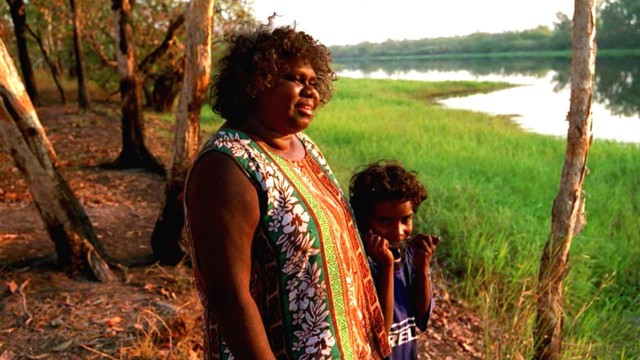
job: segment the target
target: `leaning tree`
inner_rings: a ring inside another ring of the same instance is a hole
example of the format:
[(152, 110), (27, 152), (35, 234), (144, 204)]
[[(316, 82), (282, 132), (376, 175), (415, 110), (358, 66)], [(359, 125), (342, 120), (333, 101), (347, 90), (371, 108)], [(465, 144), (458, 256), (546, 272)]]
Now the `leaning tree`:
[(592, 129), (591, 106), (595, 69), (596, 48), (595, 41), (595, 0), (575, 0), (573, 24), (573, 49), (570, 109), (567, 118), (569, 125), (564, 165), (558, 193), (553, 203), (551, 231), (542, 255), (539, 273), (537, 315), (534, 333), (534, 359), (554, 360), (562, 358), (562, 334), (564, 314), (563, 309), (563, 280), (568, 271), (570, 247), (573, 236), (581, 230), (585, 223), (583, 184), (587, 171), (586, 165), (588, 152), (592, 141)]
[(115, 277), (105, 260), (106, 254), (97, 237), (90, 221), (83, 208), (60, 173), (55, 152), (48, 140), (32, 103), (2, 40), (0, 38), (0, 138), (26, 180), (38, 211), (49, 234), (54, 243), (59, 264), (72, 275), (87, 275), (105, 282), (115, 281)]

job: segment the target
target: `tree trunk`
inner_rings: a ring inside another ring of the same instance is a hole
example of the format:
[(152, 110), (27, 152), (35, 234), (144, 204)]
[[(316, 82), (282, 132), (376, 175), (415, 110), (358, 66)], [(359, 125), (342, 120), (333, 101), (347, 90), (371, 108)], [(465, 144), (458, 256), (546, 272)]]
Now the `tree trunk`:
[(165, 172), (163, 165), (149, 152), (144, 143), (144, 124), (141, 87), (141, 82), (136, 73), (136, 63), (134, 47), (132, 43), (133, 33), (131, 22), (131, 2), (127, 0), (112, 0), (112, 7), (117, 37), (116, 53), (118, 64), (118, 72), (121, 78), (120, 82), (122, 127), (122, 149), (120, 155), (110, 167), (121, 168), (143, 168), (149, 171), (164, 174)]
[(11, 18), (13, 22), (18, 51), (19, 60), (27, 93), (28, 93), (32, 103), (38, 106), (39, 104), (39, 97), (34, 74), (28, 50), (26, 32), (26, 6), (23, 0), (6, 0), (10, 7)]
[(183, 195), (187, 172), (195, 157), (199, 148), (199, 121), (200, 111), (206, 97), (206, 90), (209, 84), (211, 67), (211, 39), (213, 23), (213, 8), (214, 0), (191, 0), (186, 31), (186, 60), (183, 86), (179, 101), (176, 119), (177, 124), (175, 133), (172, 160), (165, 192), (165, 199), (162, 212), (157, 220), (152, 236), (151, 243), (154, 254), (162, 263), (175, 264), (181, 260), (184, 255), (179, 243), (184, 225)]
[(73, 33), (73, 46), (75, 57), (75, 71), (77, 76), (78, 96), (78, 101), (79, 105), (82, 110), (89, 110), (91, 106), (88, 91), (86, 84), (86, 79), (84, 67), (85, 58), (81, 38), (81, 23), (78, 18), (78, 11), (76, 7), (75, 0), (69, 0), (72, 15)]
[(160, 74), (154, 82), (153, 85), (152, 98), (151, 98), (154, 110), (159, 112), (166, 113), (171, 112), (176, 99), (180, 92), (184, 75), (184, 71), (177, 70), (169, 73)]
[(539, 274), (537, 315), (534, 333), (534, 359), (556, 360), (561, 358), (562, 351), (563, 305), (563, 290), (562, 283), (568, 269), (570, 247), (573, 236), (581, 230), (585, 223), (584, 206), (585, 200), (582, 193), (583, 183), (587, 170), (586, 164), (588, 153), (592, 140), (592, 129), (591, 106), (595, 68), (596, 49), (595, 40), (595, 0), (575, 0), (573, 27), (573, 48), (570, 110), (568, 116), (569, 126), (565, 159), (558, 193), (553, 203), (551, 232), (542, 254)]
[(56, 155), (46, 136), (35, 111), (3, 42), (0, 41), (0, 128), (0, 136), (19, 169), (25, 177), (36, 206), (49, 234), (55, 245), (58, 261), (71, 275), (86, 275), (107, 282), (114, 281), (115, 277), (103, 259), (104, 251), (98, 240), (89, 218), (64, 179), (58, 172)]

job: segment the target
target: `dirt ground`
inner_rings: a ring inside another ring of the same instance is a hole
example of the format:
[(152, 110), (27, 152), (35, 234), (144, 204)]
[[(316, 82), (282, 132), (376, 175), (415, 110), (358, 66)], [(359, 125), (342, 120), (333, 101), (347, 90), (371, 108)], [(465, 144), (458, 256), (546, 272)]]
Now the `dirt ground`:
[[(70, 278), (56, 268), (54, 247), (43, 226), (23, 178), (5, 149), (0, 146), (0, 360), (29, 359), (202, 359), (201, 307), (195, 293), (191, 268), (183, 263), (172, 268), (156, 264), (144, 267), (115, 269), (121, 281), (114, 284), (105, 284)], [(119, 110), (115, 103), (101, 103), (91, 112), (80, 114), (75, 106), (54, 105), (38, 108), (38, 114), (59, 159), (61, 171), (88, 214), (100, 239), (110, 254), (116, 258), (129, 259), (152, 255), (149, 240), (158, 214), (165, 180), (162, 176), (138, 170), (106, 170), (97, 165), (117, 158), (121, 145)], [(460, 302), (448, 295), (445, 279), (440, 276), (436, 265), (436, 307), (427, 331), (420, 336), (421, 359), (483, 359), (483, 328), (480, 320)], [(172, 137), (172, 126), (157, 114), (146, 113), (146, 145), (165, 165), (169, 163)]]

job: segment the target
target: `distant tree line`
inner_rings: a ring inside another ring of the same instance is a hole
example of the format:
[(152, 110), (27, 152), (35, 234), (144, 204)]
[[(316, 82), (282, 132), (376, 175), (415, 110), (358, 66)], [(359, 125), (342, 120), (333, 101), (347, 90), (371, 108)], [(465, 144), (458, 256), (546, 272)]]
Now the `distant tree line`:
[[(336, 58), (366, 58), (439, 56), (444, 55), (484, 54), (486, 55), (509, 52), (520, 52), (567, 51), (571, 49), (572, 29), (572, 20), (566, 14), (559, 12), (552, 28), (544, 26), (522, 31), (513, 31), (495, 34), (479, 32), (464, 36), (433, 38), (414, 40), (390, 40), (380, 43), (372, 43), (366, 42), (355, 45), (331, 46), (330, 48)], [(597, 14), (597, 41), (599, 49), (640, 49), (640, 0), (605, 0), (600, 4)]]

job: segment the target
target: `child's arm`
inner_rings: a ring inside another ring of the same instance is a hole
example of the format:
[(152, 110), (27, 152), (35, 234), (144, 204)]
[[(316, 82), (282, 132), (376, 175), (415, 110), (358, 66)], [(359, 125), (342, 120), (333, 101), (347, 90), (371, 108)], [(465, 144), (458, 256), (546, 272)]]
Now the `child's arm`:
[(430, 277), (430, 262), (440, 238), (432, 235), (418, 234), (415, 238), (413, 245), (415, 248), (414, 261), (414, 265), (416, 272), (416, 281), (417, 285), (416, 292), (416, 302), (419, 318), (420, 320), (429, 311), (433, 300), (432, 285)]
[(385, 326), (387, 333), (389, 333), (393, 320), (394, 296), (394, 258), (392, 253), (389, 248), (389, 242), (385, 239), (372, 233), (370, 233), (364, 236), (363, 241), (367, 255), (373, 259), (378, 266), (378, 272), (375, 280), (378, 293), (378, 299), (381, 307), (385, 322)]

